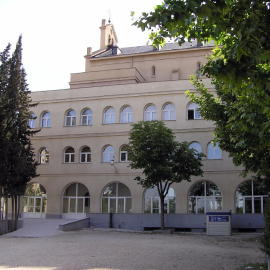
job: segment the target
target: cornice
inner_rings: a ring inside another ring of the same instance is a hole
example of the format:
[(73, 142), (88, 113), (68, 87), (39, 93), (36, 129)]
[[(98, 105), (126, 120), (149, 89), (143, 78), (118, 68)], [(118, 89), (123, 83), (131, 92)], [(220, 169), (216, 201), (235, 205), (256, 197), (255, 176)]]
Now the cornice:
[[(79, 138), (83, 138), (88, 137), (86, 138), (93, 137), (110, 137), (125, 136), (129, 136), (129, 131), (126, 131), (122, 132), (109, 132), (89, 133), (68, 134), (50, 135), (41, 135), (37, 134), (33, 137), (30, 139), (33, 141), (42, 140), (47, 139), (45, 140), (54, 139), (64, 139)], [(201, 128), (181, 129), (172, 129), (175, 134), (184, 133), (197, 133), (202, 132), (213, 133), (214, 129), (214, 127), (206, 127), (205, 128)]]

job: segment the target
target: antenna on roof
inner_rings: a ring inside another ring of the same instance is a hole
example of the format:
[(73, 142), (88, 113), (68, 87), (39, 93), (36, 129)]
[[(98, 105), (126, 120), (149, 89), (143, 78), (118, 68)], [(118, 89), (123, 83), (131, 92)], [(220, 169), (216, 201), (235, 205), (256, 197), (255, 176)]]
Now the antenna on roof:
[(109, 12), (109, 18), (108, 22), (110, 25), (111, 21), (111, 18), (110, 20), (111, 14), (109, 9), (108, 14)]

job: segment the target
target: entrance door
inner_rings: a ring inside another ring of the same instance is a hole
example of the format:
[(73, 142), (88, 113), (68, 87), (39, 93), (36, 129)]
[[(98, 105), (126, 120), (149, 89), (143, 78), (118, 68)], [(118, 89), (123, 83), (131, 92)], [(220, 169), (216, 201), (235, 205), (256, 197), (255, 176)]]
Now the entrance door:
[(86, 217), (86, 213), (89, 213), (90, 209), (90, 198), (88, 190), (83, 184), (77, 183), (73, 183), (67, 187), (63, 195), (63, 207), (62, 218), (65, 219), (79, 219), (84, 218)]
[(47, 200), (46, 191), (43, 186), (37, 183), (36, 183), (29, 185), (26, 190), (25, 194), (23, 197), (23, 217), (26, 218), (45, 218), (46, 216), (46, 212)]

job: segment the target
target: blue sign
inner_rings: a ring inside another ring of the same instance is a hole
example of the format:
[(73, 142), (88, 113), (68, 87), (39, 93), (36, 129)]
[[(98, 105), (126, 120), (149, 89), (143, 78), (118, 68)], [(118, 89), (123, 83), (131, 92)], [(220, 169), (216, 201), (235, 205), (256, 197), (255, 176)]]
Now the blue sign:
[(228, 222), (229, 220), (229, 216), (209, 216), (209, 222)]

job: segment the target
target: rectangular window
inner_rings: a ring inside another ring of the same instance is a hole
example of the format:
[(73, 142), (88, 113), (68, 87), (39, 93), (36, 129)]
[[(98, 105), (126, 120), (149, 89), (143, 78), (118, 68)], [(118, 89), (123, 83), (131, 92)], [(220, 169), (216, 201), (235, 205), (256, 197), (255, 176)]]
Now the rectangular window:
[(77, 213), (83, 213), (83, 198), (78, 198), (77, 201), (77, 205), (78, 203), (77, 208)]
[(116, 199), (112, 198), (111, 197), (109, 201), (110, 205), (110, 213), (116, 213)]
[(131, 123), (132, 123), (133, 119), (133, 115), (134, 114), (130, 113), (128, 115), (128, 122)]
[(108, 213), (108, 198), (103, 198), (102, 201), (102, 213)]
[(118, 213), (124, 213), (124, 198), (118, 198)]
[(170, 120), (169, 115), (169, 111), (163, 111), (163, 120)]
[(40, 213), (41, 209), (41, 198), (36, 198), (35, 201), (35, 211), (36, 213)]
[(128, 153), (126, 151), (122, 151), (121, 153), (120, 160), (122, 162), (127, 162), (128, 160)]
[(153, 198), (153, 206), (152, 213), (159, 213), (159, 199)]
[(130, 198), (126, 198), (125, 203), (125, 213), (130, 213), (131, 209), (132, 199)]
[(122, 113), (121, 118), (121, 123), (127, 123), (128, 122), (127, 119), (127, 114), (126, 113)]
[(194, 110), (188, 110), (188, 118), (189, 120), (194, 119)]
[(27, 212), (27, 206), (28, 198), (27, 197), (23, 197), (23, 212)]
[(72, 126), (75, 126), (76, 124), (76, 118), (74, 117), (72, 117)]
[(201, 117), (200, 113), (196, 108), (195, 110), (195, 119), (200, 119)]
[(76, 199), (74, 198), (70, 198), (70, 208), (69, 212), (71, 213), (75, 213), (76, 211)]

